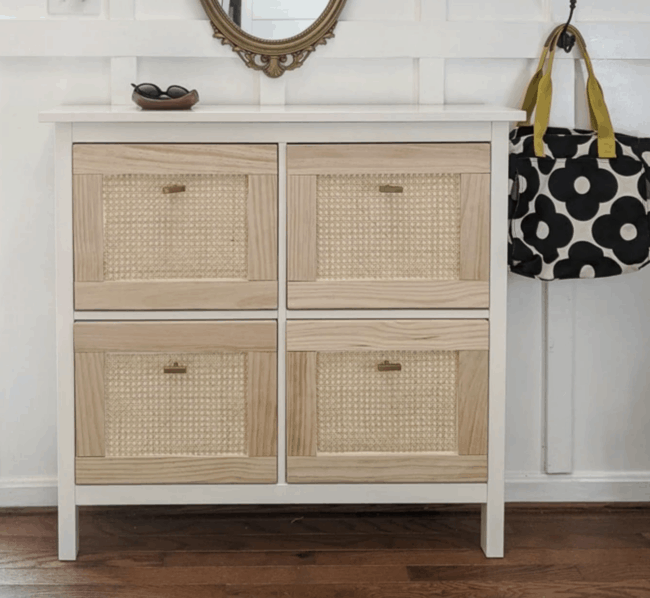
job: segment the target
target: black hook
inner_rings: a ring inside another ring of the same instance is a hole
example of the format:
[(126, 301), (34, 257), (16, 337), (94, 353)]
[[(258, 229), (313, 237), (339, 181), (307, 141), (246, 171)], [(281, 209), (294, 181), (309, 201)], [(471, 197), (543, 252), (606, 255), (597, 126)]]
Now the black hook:
[(566, 51), (564, 52), (570, 53), (574, 46), (576, 42), (576, 37), (572, 34), (567, 31), (568, 28), (571, 23), (573, 17), (577, 2), (577, 0), (570, 0), (570, 14), (567, 22), (562, 33), (559, 38), (558, 42), (558, 46)]

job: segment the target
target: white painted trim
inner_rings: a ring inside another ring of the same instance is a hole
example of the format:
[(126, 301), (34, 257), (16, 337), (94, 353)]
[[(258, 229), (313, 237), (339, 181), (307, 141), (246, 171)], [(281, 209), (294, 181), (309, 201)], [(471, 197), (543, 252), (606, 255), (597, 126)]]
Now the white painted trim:
[(260, 96), (259, 105), (284, 105), (286, 102), (287, 77), (277, 78), (271, 78), (260, 72), (259, 74)]
[[(568, 476), (553, 476), (523, 472), (510, 472), (506, 478), (506, 503), (525, 502), (650, 502), (650, 471), (646, 472), (581, 472)], [(57, 507), (57, 477), (44, 476), (42, 477), (25, 477), (0, 479), (0, 508)], [(223, 500), (215, 500), (213, 504), (221, 504)], [(403, 503), (403, 498), (394, 502)], [(400, 487), (403, 492), (407, 489)]]
[(133, 20), (135, 17), (135, 6), (136, 0), (108, 0), (109, 8), (109, 18), (115, 20)]
[[(544, 421), (546, 434), (545, 445), (545, 471), (549, 474), (568, 474), (573, 471), (574, 451), (574, 430), (575, 308), (576, 281), (556, 281), (552, 283), (544, 283), (545, 315), (545, 331), (544, 380), (545, 386), (543, 398), (546, 410)], [(556, 126), (575, 127), (576, 107), (576, 61), (562, 62), (554, 74), (554, 107), (552, 118)]]
[(75, 431), (73, 317), (73, 238), (72, 203), (72, 124), (57, 123), (55, 131), (55, 186), (56, 208), (55, 212), (56, 236), (56, 336), (57, 383), (58, 495), (59, 560), (75, 560), (78, 552), (78, 509), (75, 502)]
[(506, 367), (507, 285), (507, 226), (508, 152), (508, 123), (492, 123), (491, 170), (491, 189), (490, 309), (489, 378), (488, 453), (488, 492), (487, 501), (482, 507), (481, 545), (487, 557), (500, 558), (504, 556), (504, 531), (505, 519), (504, 504)]
[(486, 484), (325, 484), (303, 485), (290, 484), (268, 485), (161, 485), (135, 486), (76, 486), (78, 505), (111, 505), (130, 504), (145, 505), (168, 504), (352, 504), (406, 503), (412, 504), (453, 503), (480, 503), (486, 500)]
[(363, 143), (402, 142), (406, 139), (413, 143), (422, 142), (489, 142), (491, 138), (490, 123), (384, 123), (379, 127), (374, 123), (359, 123), (338, 125), (334, 123), (227, 123), (219, 124), (197, 123), (114, 123), (109, 127), (102, 123), (74, 123), (73, 128), (73, 141), (79, 143), (135, 143), (139, 142), (160, 143), (277, 143), (279, 139), (288, 143), (325, 143), (329, 142), (346, 143)]
[(419, 60), (419, 102), (423, 104), (444, 104), (445, 77), (445, 60), (436, 58), (423, 58)]
[(568, 474), (573, 472), (574, 438), (574, 379), (575, 281), (561, 281), (548, 284), (545, 295), (547, 300), (546, 315), (545, 397), (546, 415), (545, 470), (547, 474)]
[(8, 478), (0, 479), (0, 508), (48, 507), (57, 505), (57, 481), (56, 477), (50, 476), (44, 476), (40, 477), (26, 477)]
[(554, 475), (519, 473), (510, 473), (507, 480), (506, 491), (506, 502), (650, 502), (650, 471), (646, 472), (577, 472), (572, 475)]
[(109, 123), (216, 123), (223, 125), (234, 123), (301, 123), (310, 124), (323, 122), (344, 125), (351, 123), (377, 123), (381, 125), (392, 123), (417, 123), (422, 125), (436, 123), (468, 123), (513, 122), (525, 117), (525, 113), (517, 109), (488, 104), (385, 104), (367, 105), (333, 104), (325, 105), (307, 104), (258, 106), (254, 105), (214, 105), (204, 104), (187, 111), (145, 111), (134, 105), (123, 106), (103, 105), (62, 105), (39, 113), (39, 122)]
[[(215, 40), (208, 20), (134, 20), (127, 15), (127, 19), (65, 20), (53, 19), (31, 20), (0, 20), (0, 56), (14, 57), (29, 56), (107, 57), (122, 56), (159, 57), (233, 58), (233, 50)], [(490, 59), (535, 58), (539, 56), (540, 43), (549, 33), (549, 22), (542, 22), (428, 21), (368, 21), (340, 21), (336, 29), (336, 38), (317, 50), (317, 59), (338, 58), (383, 59), (388, 58), (475, 58)], [(580, 28), (589, 46), (592, 59), (650, 59), (650, 22), (599, 22), (581, 24)], [(574, 57), (560, 53), (557, 60), (570, 60)]]
[(131, 105), (132, 90), (131, 83), (139, 83), (137, 76), (137, 57), (120, 57), (118, 58), (111, 58), (111, 102), (115, 105)]

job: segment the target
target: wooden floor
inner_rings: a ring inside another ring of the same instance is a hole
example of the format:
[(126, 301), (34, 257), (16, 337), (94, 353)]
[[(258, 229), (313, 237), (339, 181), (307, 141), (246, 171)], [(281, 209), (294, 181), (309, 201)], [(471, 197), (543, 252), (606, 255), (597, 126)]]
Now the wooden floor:
[(650, 505), (510, 506), (507, 514), (506, 559), (486, 560), (479, 548), (479, 512), (474, 508), (365, 507), (364, 513), (350, 507), (304, 508), (141, 508), (81, 509), (81, 555), (76, 563), (59, 563), (56, 557), (56, 515), (54, 510), (0, 510), (0, 598), (219, 598), (226, 597), (297, 598), (420, 598), (438, 596), (448, 598), (571, 598), (650, 597)]

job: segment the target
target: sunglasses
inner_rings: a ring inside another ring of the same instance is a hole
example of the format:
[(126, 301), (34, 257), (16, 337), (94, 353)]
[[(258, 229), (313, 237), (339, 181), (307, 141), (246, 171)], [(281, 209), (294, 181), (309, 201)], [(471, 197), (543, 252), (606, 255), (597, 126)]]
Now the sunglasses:
[(179, 98), (190, 93), (188, 90), (181, 86), (175, 85), (170, 86), (166, 91), (162, 91), (157, 85), (150, 83), (143, 83), (138, 85), (131, 84), (135, 92), (142, 96), (152, 99), (156, 99), (165, 96), (175, 99)]

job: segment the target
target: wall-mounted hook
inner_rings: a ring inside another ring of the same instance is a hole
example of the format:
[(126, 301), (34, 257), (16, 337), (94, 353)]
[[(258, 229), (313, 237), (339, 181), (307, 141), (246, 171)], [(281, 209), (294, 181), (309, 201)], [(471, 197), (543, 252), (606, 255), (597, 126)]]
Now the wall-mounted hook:
[(575, 36), (567, 31), (568, 28), (571, 23), (573, 17), (577, 2), (577, 0), (570, 0), (570, 14), (567, 22), (562, 33), (559, 38), (558, 42), (558, 46), (564, 50), (568, 53), (570, 53), (574, 46), (576, 42)]

